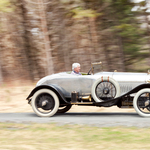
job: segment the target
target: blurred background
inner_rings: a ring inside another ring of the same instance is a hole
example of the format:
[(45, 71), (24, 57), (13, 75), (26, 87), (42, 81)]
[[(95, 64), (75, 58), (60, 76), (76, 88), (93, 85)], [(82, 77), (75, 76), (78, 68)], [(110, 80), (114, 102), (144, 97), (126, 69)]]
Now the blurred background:
[(31, 81), (33, 82), (38, 80), (42, 77), (51, 74), (64, 71), (71, 71), (71, 64), (78, 61), (81, 65), (81, 72), (88, 72), (92, 62), (103, 62), (103, 69), (106, 71), (115, 71), (113, 70), (121, 71), (146, 72), (150, 67), (150, 0), (0, 0), (0, 84), (9, 81), (14, 81), (18, 80), (23, 81)]
[[(81, 64), (81, 72), (88, 72), (92, 62), (103, 62), (103, 71), (112, 71), (116, 70), (120, 71), (145, 72), (150, 68), (150, 4), (149, 0), (0, 0), (0, 112), (10, 114), (10, 112), (33, 112), (32, 108), (27, 103), (26, 98), (31, 91), (35, 86), (36, 81), (45, 76), (51, 74), (64, 71), (71, 71), (72, 63), (77, 62)], [(0, 149), (14, 150), (37, 149), (50, 149), (68, 150), (95, 149), (128, 149), (150, 149), (149, 138), (146, 133), (148, 133), (149, 128), (140, 128), (136, 129), (135, 127), (129, 128), (116, 127), (110, 128), (99, 128), (87, 127), (84, 125), (75, 125), (69, 124), (64, 126), (52, 124), (33, 124), (29, 123), (19, 124), (10, 124), (9, 120), (5, 123), (0, 123)], [(133, 112), (135, 109), (120, 109), (115, 106), (110, 108), (81, 106), (79, 107), (75, 105), (70, 111), (75, 112)]]

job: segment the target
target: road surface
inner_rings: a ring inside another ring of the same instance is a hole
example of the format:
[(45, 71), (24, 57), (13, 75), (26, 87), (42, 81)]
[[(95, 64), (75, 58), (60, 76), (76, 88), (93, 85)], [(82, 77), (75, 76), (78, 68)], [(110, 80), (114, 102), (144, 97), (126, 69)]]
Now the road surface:
[(150, 118), (145, 118), (141, 117), (136, 113), (124, 113), (120, 112), (114, 113), (107, 113), (103, 112), (97, 113), (73, 113), (69, 112), (64, 114), (57, 114), (52, 117), (45, 118), (39, 117), (34, 113), (30, 112), (32, 113), (0, 113), (0, 122), (5, 122), (24, 123), (56, 123), (60, 125), (69, 124), (80, 124), (85, 125), (103, 127), (118, 126), (133, 127), (131, 126), (138, 127), (150, 127)]

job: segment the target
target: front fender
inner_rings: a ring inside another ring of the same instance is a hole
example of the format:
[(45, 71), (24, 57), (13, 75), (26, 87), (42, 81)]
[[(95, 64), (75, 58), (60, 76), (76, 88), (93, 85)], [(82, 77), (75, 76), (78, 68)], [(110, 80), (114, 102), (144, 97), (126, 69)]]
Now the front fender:
[(55, 92), (59, 98), (61, 100), (65, 103), (70, 104), (70, 103), (66, 101), (65, 96), (64, 98), (63, 94), (59, 88), (60, 87), (57, 87), (53, 85), (41, 85), (39, 86), (38, 86), (34, 88), (26, 99), (27, 100), (29, 100), (34, 94), (35, 93), (39, 90), (42, 89), (49, 89)]

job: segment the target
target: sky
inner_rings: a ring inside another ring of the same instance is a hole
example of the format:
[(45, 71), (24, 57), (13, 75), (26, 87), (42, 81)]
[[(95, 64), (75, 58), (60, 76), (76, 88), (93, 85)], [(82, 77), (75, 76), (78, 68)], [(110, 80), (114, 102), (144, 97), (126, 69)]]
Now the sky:
[[(147, 13), (150, 13), (150, 0), (130, 0), (133, 2), (138, 4), (132, 8), (132, 11), (137, 11), (139, 9), (140, 10), (144, 10), (145, 9)], [(147, 4), (143, 7), (139, 6), (138, 3), (143, 1), (147, 1)]]
[(130, 0), (136, 3), (138, 3), (146, 0)]

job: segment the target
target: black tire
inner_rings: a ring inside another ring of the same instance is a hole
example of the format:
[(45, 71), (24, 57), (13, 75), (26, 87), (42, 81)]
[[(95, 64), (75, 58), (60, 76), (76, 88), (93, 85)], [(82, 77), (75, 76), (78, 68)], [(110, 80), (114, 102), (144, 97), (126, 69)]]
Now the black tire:
[(109, 77), (103, 76), (105, 77), (102, 77), (98, 79), (93, 83), (91, 91), (93, 99), (96, 101), (94, 102), (104, 102), (102, 101), (113, 99), (120, 96), (120, 87), (118, 83), (119, 82), (117, 82), (113, 79)]
[(64, 113), (70, 110), (72, 106), (73, 105), (65, 105), (67, 106), (59, 107), (59, 108), (57, 112), (58, 113)]
[(33, 110), (38, 116), (43, 117), (50, 117), (54, 115), (58, 110), (59, 106), (59, 100), (57, 95), (52, 91), (48, 89), (40, 89), (42, 90), (38, 90), (33, 96), (33, 97), (31, 101), (31, 105)]
[[(150, 117), (150, 89), (146, 88), (144, 89), (143, 89), (136, 93), (136, 94), (133, 100), (133, 104), (134, 108), (139, 115), (143, 117)], [(147, 103), (149, 104), (146, 104)]]

